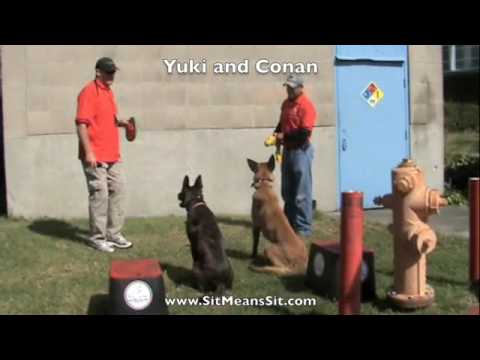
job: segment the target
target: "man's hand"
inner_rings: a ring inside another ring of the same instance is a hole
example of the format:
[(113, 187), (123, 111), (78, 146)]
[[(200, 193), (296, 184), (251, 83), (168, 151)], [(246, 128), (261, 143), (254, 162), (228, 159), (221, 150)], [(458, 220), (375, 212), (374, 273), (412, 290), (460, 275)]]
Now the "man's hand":
[(275, 136), (277, 140), (277, 144), (283, 144), (284, 136), (284, 134), (282, 133), (274, 133), (274, 137)]
[(95, 155), (93, 152), (88, 152), (85, 157), (85, 161), (89, 167), (94, 168), (95, 168), (97, 167), (97, 163)]

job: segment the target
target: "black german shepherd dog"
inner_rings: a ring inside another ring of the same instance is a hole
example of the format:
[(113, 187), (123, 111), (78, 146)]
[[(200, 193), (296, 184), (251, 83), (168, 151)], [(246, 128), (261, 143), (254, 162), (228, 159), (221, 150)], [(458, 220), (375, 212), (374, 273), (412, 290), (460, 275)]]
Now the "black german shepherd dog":
[(177, 195), (180, 202), (180, 207), (185, 208), (187, 212), (186, 231), (191, 245), (191, 249), (193, 260), (193, 275), (197, 286), (200, 291), (204, 293), (208, 293), (212, 292), (218, 295), (223, 294), (226, 289), (232, 290), (233, 276), (233, 271), (224, 247), (225, 242), (222, 234), (217, 224), (215, 216), (205, 203), (203, 197), (203, 188), (201, 176), (198, 176), (193, 187), (189, 187), (189, 177), (185, 176), (181, 192)]

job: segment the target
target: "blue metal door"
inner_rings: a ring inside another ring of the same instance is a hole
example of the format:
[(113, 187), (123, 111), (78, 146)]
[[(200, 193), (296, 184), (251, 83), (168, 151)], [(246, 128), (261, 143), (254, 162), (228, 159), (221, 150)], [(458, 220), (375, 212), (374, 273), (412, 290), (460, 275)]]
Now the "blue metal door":
[(338, 46), (336, 63), (337, 99), (338, 168), (339, 178), (338, 207), (340, 207), (340, 194), (346, 191), (360, 191), (364, 193), (364, 208), (374, 208), (373, 198), (391, 192), (391, 170), (400, 163), (402, 159), (409, 157), (409, 127), (407, 61), (407, 46)]

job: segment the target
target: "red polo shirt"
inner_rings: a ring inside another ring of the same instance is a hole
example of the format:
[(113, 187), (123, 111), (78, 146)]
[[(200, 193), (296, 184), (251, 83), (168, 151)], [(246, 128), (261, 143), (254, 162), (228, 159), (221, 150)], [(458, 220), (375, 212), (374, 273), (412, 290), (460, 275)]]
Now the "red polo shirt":
[(284, 134), (289, 134), (301, 128), (303, 128), (313, 132), (316, 120), (316, 111), (314, 106), (305, 94), (303, 94), (293, 101), (286, 99), (281, 106), (281, 116), (280, 120), (281, 126), (281, 132)]
[[(105, 85), (100, 81), (95, 80), (87, 84), (79, 94), (77, 107), (76, 124), (86, 124), (91, 148), (95, 155), (98, 162), (117, 162), (120, 158), (120, 151), (119, 130), (116, 124), (117, 111), (117, 107), (114, 95), (111, 89)], [(79, 159), (84, 160), (85, 156), (82, 145), (79, 146)]]

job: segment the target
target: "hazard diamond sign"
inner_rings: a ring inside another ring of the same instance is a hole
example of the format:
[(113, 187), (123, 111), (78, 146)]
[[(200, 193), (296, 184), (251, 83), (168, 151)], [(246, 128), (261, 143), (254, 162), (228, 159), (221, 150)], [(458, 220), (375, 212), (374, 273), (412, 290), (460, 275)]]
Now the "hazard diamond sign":
[(382, 90), (373, 82), (371, 82), (362, 93), (362, 98), (373, 108), (377, 106), (382, 100), (384, 98), (384, 94)]

